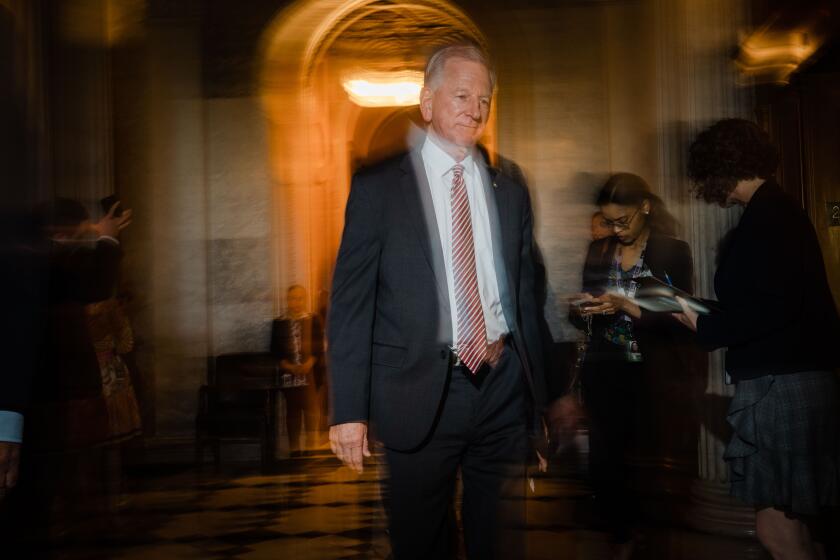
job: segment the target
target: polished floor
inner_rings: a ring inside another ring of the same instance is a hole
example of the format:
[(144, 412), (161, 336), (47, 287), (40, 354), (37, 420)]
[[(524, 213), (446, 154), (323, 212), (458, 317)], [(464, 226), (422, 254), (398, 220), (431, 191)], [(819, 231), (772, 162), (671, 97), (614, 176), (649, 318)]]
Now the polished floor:
[[(309, 456), (285, 461), (271, 474), (260, 474), (259, 468), (250, 466), (172, 470), (136, 473), (129, 478), (121, 512), (111, 528), (88, 540), (58, 541), (52, 557), (63, 560), (94, 559), (137, 559), (150, 560), (191, 559), (352, 560), (388, 558), (389, 550), (379, 495), (379, 475), (374, 468), (357, 477), (325, 452), (317, 452)], [(562, 463), (546, 475), (535, 479), (534, 492), (528, 496), (528, 560), (609, 559), (611, 554), (605, 534), (591, 527), (591, 496), (573, 459)], [(661, 520), (648, 522), (641, 528), (643, 540), (634, 558), (679, 560), (766, 558), (753, 540), (716, 537), (676, 528)]]

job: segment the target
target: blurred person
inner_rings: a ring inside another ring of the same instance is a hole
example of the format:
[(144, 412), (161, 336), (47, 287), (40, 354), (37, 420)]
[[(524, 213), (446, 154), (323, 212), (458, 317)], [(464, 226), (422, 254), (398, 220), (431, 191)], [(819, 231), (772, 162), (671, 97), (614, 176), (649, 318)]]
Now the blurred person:
[(110, 436), (113, 442), (125, 441), (140, 434), (141, 427), (139, 409), (129, 370), (123, 356), (131, 352), (134, 346), (134, 339), (131, 326), (117, 297), (112, 297), (106, 300), (88, 304), (85, 308), (86, 317), (100, 370), (109, 421)]
[[(418, 149), (362, 171), (354, 176), (347, 206), (345, 227), (335, 270), (328, 329), (331, 407), (330, 445), (338, 457), (351, 468), (362, 473), (364, 457), (370, 457), (369, 438), (382, 442), (389, 473), (384, 492), (394, 559), (453, 558), (452, 505), (458, 472), (463, 484), (462, 517), (467, 558), (517, 558), (525, 554), (509, 526), (524, 523), (524, 471), (529, 449), (529, 434), (542, 433), (540, 421), (545, 395), (534, 265), (531, 206), (526, 188), (490, 167), (475, 148), (488, 120), (495, 77), (485, 54), (473, 45), (453, 45), (438, 50), (428, 60), (419, 104), (428, 135)], [(506, 500), (502, 498), (518, 492), (520, 499)]]
[[(115, 217), (116, 203), (99, 222), (92, 224), (84, 207), (71, 199), (58, 199), (36, 209), (38, 228), (47, 244), (47, 295), (42, 342), (38, 350), (39, 364), (32, 380), (31, 394), (24, 406), (0, 417), (5, 422), (0, 428), (5, 437), (23, 442), (20, 470), (20, 488), (10, 496), (9, 523), (3, 525), (15, 541), (20, 539), (45, 546), (50, 534), (83, 530), (82, 525), (102, 522), (106, 492), (103, 484), (103, 450), (109, 439), (108, 418), (103, 393), (102, 378), (84, 309), (86, 305), (109, 298), (115, 289), (121, 255), (118, 233), (130, 223), (131, 211)], [(9, 423), (9, 413), (17, 414), (16, 422)]]
[(100, 302), (91, 303), (85, 306), (85, 313), (102, 379), (103, 395), (108, 418), (109, 436), (105, 459), (107, 466), (105, 474), (107, 487), (108, 506), (111, 513), (118, 513), (120, 506), (124, 504), (124, 496), (122, 492), (123, 474), (123, 456), (130, 441), (141, 434), (141, 421), (139, 408), (129, 368), (124, 357), (133, 350), (134, 340), (131, 326), (123, 310), (121, 302), (116, 296)]
[(606, 225), (603, 213), (601, 211), (597, 211), (592, 215), (591, 222), (591, 239), (595, 241), (609, 237), (613, 235), (613, 230)]
[[(609, 227), (605, 221), (603, 213), (599, 210), (592, 215), (591, 222), (591, 237), (592, 241), (596, 241), (613, 236), (613, 229)], [(609, 248), (609, 243), (604, 243), (602, 247), (604, 254)]]
[(587, 333), (587, 340), (581, 364), (581, 387), (590, 427), (589, 473), (595, 493), (598, 513), (611, 532), (615, 558), (630, 558), (635, 546), (634, 528), (638, 517), (638, 499), (629, 486), (628, 456), (637, 440), (636, 421), (647, 385), (657, 382), (661, 378), (672, 378), (687, 370), (679, 338), (686, 329), (670, 314), (654, 313), (641, 308), (633, 300), (638, 285), (633, 279), (654, 276), (691, 294), (693, 287), (693, 270), (690, 249), (686, 243), (673, 237), (677, 225), (662, 203), (641, 177), (628, 173), (619, 173), (611, 176), (599, 192), (596, 203), (600, 207), (604, 224), (616, 234), (592, 241), (584, 267), (582, 300), (572, 307), (570, 320)]
[(699, 197), (723, 207), (737, 205), (746, 208), (719, 257), (714, 288), (722, 311), (700, 316), (686, 307), (677, 317), (696, 332), (697, 341), (708, 351), (726, 347), (725, 368), (736, 389), (726, 418), (735, 430), (723, 456), (729, 467), (732, 495), (755, 508), (757, 537), (774, 558), (824, 559), (825, 520), (840, 498), (840, 385), (835, 370), (839, 363), (836, 347), (840, 337), (840, 325), (814, 226), (796, 201), (782, 191), (773, 176), (778, 165), (778, 153), (767, 134), (751, 121), (726, 118), (699, 134), (689, 149), (688, 174)]
[(307, 292), (301, 285), (292, 285), (287, 292), (287, 312), (284, 318), (275, 319), (272, 326), (271, 351), (279, 361), (283, 391), (286, 403), (286, 423), (291, 455), (298, 456), (302, 454), (300, 439), (303, 425), (305, 425), (305, 447), (311, 449), (317, 445), (317, 432), (319, 428), (319, 408), (317, 398), (319, 383), (317, 376), (323, 358), (324, 346), (324, 337), (322, 324), (319, 316), (307, 312)]

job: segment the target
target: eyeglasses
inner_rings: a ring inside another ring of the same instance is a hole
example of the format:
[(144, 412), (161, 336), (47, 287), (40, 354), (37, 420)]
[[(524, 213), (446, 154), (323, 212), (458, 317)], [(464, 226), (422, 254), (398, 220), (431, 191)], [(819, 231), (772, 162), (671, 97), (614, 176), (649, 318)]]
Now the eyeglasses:
[(631, 224), (633, 220), (641, 209), (640, 207), (628, 218), (623, 218), (620, 220), (615, 221), (604, 218), (602, 221), (603, 225), (609, 229), (618, 229), (619, 231), (623, 231), (629, 229)]

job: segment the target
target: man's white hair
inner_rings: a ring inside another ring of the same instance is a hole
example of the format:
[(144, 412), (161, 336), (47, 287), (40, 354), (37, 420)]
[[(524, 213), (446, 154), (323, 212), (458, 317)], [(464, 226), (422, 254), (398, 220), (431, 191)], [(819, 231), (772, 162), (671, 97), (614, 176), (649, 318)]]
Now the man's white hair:
[(430, 56), (427, 62), (424, 75), (424, 85), (434, 91), (440, 84), (440, 80), (447, 61), (454, 58), (459, 58), (469, 60), (480, 63), (488, 70), (491, 92), (495, 86), (496, 76), (495, 71), (486, 53), (480, 48), (472, 43), (448, 45), (437, 50)]

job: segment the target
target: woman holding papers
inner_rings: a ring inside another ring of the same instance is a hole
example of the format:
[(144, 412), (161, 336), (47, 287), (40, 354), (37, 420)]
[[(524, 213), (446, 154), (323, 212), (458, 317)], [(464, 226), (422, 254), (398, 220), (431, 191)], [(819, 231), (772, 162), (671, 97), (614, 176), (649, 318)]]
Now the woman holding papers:
[(830, 508), (836, 507), (840, 498), (840, 387), (836, 373), (840, 325), (814, 228), (799, 204), (785, 193), (772, 177), (778, 164), (778, 153), (767, 135), (756, 124), (735, 118), (721, 121), (699, 135), (690, 148), (688, 171), (699, 197), (722, 206), (740, 205), (746, 207), (720, 258), (714, 281), (721, 311), (699, 317), (688, 307), (678, 317), (697, 332), (697, 340), (708, 350), (726, 347), (726, 370), (736, 387), (727, 418), (735, 431), (724, 456), (730, 469), (731, 493), (756, 509), (756, 534), (774, 558), (823, 559), (825, 552), (819, 543), (822, 524)]
[[(688, 245), (672, 236), (677, 224), (641, 177), (626, 172), (611, 176), (599, 193), (597, 203), (613, 236), (591, 242), (583, 274), (583, 295), (572, 307), (571, 322), (587, 333), (588, 342), (581, 373), (583, 395), (590, 421), (590, 474), (600, 515), (608, 524), (615, 542), (616, 558), (629, 558), (633, 548), (632, 531), (637, 515), (637, 500), (629, 490), (626, 455), (633, 445), (641, 401), (666, 404), (667, 396), (676, 383), (685, 383), (674, 372), (683, 372), (695, 367), (688, 352), (684, 352), (686, 329), (669, 313), (656, 313), (641, 308), (634, 298), (639, 278), (653, 276), (688, 293), (692, 292), (693, 266)], [(670, 436), (688, 440), (677, 444), (693, 453), (696, 443), (690, 439), (691, 429), (681, 430), (670, 423)], [(644, 432), (653, 440), (659, 440), (656, 425), (668, 426), (663, 422), (652, 422), (653, 426)], [(658, 441), (660, 449), (669, 443)], [(690, 417), (677, 420), (690, 422)]]

